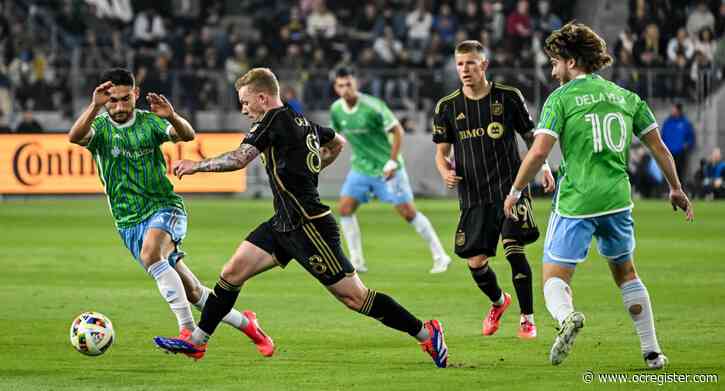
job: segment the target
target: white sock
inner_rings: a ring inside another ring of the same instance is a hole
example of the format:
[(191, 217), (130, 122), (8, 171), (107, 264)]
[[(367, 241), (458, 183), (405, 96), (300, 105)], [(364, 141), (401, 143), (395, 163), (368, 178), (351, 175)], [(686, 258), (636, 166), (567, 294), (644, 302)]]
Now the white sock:
[(363, 262), (363, 256), (361, 240), (361, 233), (355, 213), (349, 216), (343, 216), (340, 218), (340, 222), (348, 247), (350, 258), (357, 261)]
[(427, 217), (420, 212), (417, 212), (413, 220), (410, 222), (414, 227), (417, 232), (428, 244), (431, 252), (435, 260), (440, 260), (446, 256), (445, 252), (442, 246), (435, 230)]
[(191, 342), (196, 345), (200, 345), (206, 343), (207, 343), (211, 336), (198, 327), (197, 327), (193, 330), (191, 338)]
[(425, 324), (421, 327), (421, 329), (415, 337), (418, 342), (424, 342), (431, 338), (431, 336)]
[(636, 331), (640, 339), (641, 350), (644, 355), (651, 352), (656, 352), (661, 353), (660, 347), (657, 340), (649, 295), (645, 286), (638, 278), (625, 282), (620, 286), (625, 309), (630, 315), (634, 323)]
[(501, 289), (501, 294), (498, 300), (494, 301), (492, 304), (496, 306), (500, 306), (504, 304), (505, 302), (505, 297), (504, 293), (506, 293), (502, 290)]
[[(230, 312), (222, 319), (222, 322), (226, 323), (236, 328), (241, 329), (245, 328), (249, 322), (247, 318), (244, 315), (234, 308), (232, 308)], [(201, 294), (199, 300), (192, 304), (200, 311), (202, 311), (208, 298), (209, 294), (212, 290), (207, 287), (203, 286), (201, 288)]]
[(147, 272), (155, 279), (161, 296), (167, 301), (172, 311), (175, 315), (180, 329), (185, 328), (191, 330), (195, 328), (194, 320), (188, 300), (181, 279), (176, 271), (170, 265), (167, 260), (163, 259), (153, 264), (149, 267)]
[(550, 313), (559, 323), (561, 325), (568, 315), (574, 311), (571, 290), (568, 284), (558, 277), (554, 277), (548, 279), (545, 283), (543, 288), (546, 307)]
[(521, 314), (521, 322), (526, 321), (531, 322), (529, 323), (534, 324), (535, 323), (534, 318), (534, 314)]

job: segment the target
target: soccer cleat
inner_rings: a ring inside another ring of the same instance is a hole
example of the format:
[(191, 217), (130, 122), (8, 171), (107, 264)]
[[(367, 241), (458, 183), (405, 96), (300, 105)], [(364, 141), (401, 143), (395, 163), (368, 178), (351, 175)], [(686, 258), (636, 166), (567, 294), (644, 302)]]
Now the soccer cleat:
[(559, 365), (566, 359), (572, 348), (576, 337), (580, 329), (584, 327), (585, 317), (581, 312), (573, 312), (567, 316), (560, 328), (550, 352), (550, 360), (553, 365)]
[(443, 256), (434, 258), (434, 262), (433, 267), (428, 271), (432, 274), (435, 274), (445, 272), (451, 262), (451, 258), (447, 255), (443, 255)]
[(519, 330), (518, 333), (518, 337), (522, 339), (533, 339), (537, 337), (537, 329), (535, 324), (524, 318), (522, 314)]
[(486, 317), (483, 322), (483, 329), (482, 333), (486, 336), (493, 335), (498, 329), (500, 324), (500, 320), (503, 314), (507, 309), (512, 301), (511, 297), (508, 293), (503, 293), (504, 297), (504, 302), (501, 306), (492, 305)]
[(275, 350), (275, 346), (273, 340), (263, 331), (259, 325), (256, 315), (257, 314), (252, 311), (247, 310), (242, 313), (248, 320), (247, 326), (243, 328), (240, 328), (253, 342), (256, 346), (258, 351), (265, 357), (269, 357), (273, 355)]
[(169, 338), (156, 336), (154, 339), (155, 344), (160, 348), (168, 353), (174, 353), (172, 354), (182, 353), (195, 360), (199, 360), (203, 358), (206, 352), (207, 344), (196, 345), (191, 342), (191, 338), (192, 332), (187, 329), (182, 329), (179, 336), (176, 338)]
[(443, 368), (447, 367), (448, 353), (447, 345), (445, 343), (443, 329), (441, 323), (437, 320), (431, 320), (424, 322), (424, 327), (426, 327), (430, 335), (428, 340), (419, 343), (423, 351), (427, 352), (431, 357), (438, 368)]
[(669, 361), (667, 357), (662, 353), (655, 352), (651, 352), (644, 356), (644, 359), (649, 369), (661, 369), (668, 365)]

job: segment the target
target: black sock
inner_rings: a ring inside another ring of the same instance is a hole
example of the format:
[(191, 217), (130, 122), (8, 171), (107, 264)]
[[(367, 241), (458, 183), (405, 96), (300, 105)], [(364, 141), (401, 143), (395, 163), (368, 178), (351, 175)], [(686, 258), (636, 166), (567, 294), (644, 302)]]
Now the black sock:
[(501, 298), (502, 292), (497, 282), (496, 275), (487, 263), (485, 266), (478, 268), (471, 268), (469, 265), (469, 269), (474, 280), (483, 293), (487, 295), (492, 302), (496, 302)]
[(517, 242), (504, 243), (504, 251), (507, 259), (511, 265), (512, 275), (512, 280), (518, 299), (522, 314), (533, 314), (533, 302), (531, 269), (525, 255), (523, 245)]
[(240, 292), (241, 285), (234, 285), (226, 281), (220, 277), (216, 285), (214, 286), (213, 293), (209, 295), (202, 312), (201, 319), (198, 324), (198, 327), (209, 335), (213, 334), (216, 328), (221, 321), (232, 309)]
[(417, 318), (409, 312), (391, 297), (382, 293), (369, 289), (362, 306), (358, 312), (381, 321), (384, 325), (397, 330), (405, 332), (414, 337), (419, 333), (423, 325), (422, 321)]

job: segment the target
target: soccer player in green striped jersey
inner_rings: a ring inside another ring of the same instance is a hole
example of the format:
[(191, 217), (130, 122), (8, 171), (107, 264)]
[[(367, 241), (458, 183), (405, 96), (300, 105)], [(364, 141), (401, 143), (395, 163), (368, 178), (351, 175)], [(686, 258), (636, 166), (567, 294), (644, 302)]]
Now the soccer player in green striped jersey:
[[(191, 125), (176, 112), (165, 96), (149, 93), (146, 97), (152, 111), (137, 110), (135, 106), (139, 91), (132, 74), (128, 70), (117, 68), (107, 71), (102, 78), (102, 83), (94, 90), (92, 102), (76, 121), (69, 133), (69, 141), (86, 147), (94, 156), (115, 224), (124, 243), (137, 261), (155, 280), (162, 297), (167, 301), (177, 320), (181, 334), (188, 333), (195, 327), (189, 301), (200, 310), (205, 306), (210, 290), (202, 284), (182, 260), (185, 254), (179, 246), (186, 233), (187, 218), (182, 198), (173, 191), (173, 186), (167, 176), (167, 167), (160, 145), (168, 141), (176, 142), (194, 140), (195, 132)], [(262, 354), (271, 355), (274, 349), (272, 340), (263, 333), (256, 322), (256, 316), (252, 311), (239, 312), (232, 308), (223, 321), (241, 330), (253, 340)], [(98, 114), (104, 107), (106, 112)]]
[(633, 321), (640, 340), (641, 352), (648, 367), (655, 369), (663, 368), (668, 362), (657, 341), (649, 293), (635, 270), (633, 255), (635, 245), (629, 177), (627, 173), (628, 152), (632, 136), (636, 136), (648, 147), (666, 178), (670, 188), (670, 201), (674, 209), (682, 208), (688, 221), (693, 220), (693, 210), (677, 175), (673, 159), (660, 137), (656, 120), (647, 104), (634, 93), (622, 88), (594, 73), (612, 63), (605, 41), (586, 25), (571, 22), (554, 32), (546, 39), (545, 50), (552, 63), (552, 76), (562, 84), (548, 98), (541, 111), (534, 144), (526, 156), (504, 205), (505, 216), (512, 218), (512, 209), (524, 188), (541, 166), (558, 140), (563, 156), (559, 173), (558, 186), (544, 246), (543, 267), (544, 295), (547, 309), (561, 326), (550, 352), (550, 361), (557, 366), (568, 356), (578, 332), (584, 325), (585, 315), (574, 310), (570, 284), (576, 265), (586, 259), (592, 236), (597, 239), (598, 251), (607, 260), (615, 282), (620, 287), (624, 306)]
[(429, 273), (441, 273), (446, 271), (451, 259), (444, 250), (434, 228), (426, 216), (414, 206), (413, 194), (400, 152), (403, 134), (403, 128), (387, 105), (379, 99), (358, 91), (356, 78), (352, 69), (342, 66), (336, 71), (334, 86), (336, 92), (340, 97), (330, 108), (332, 128), (344, 136), (352, 147), (351, 168), (342, 187), (339, 202), (340, 223), (347, 243), (351, 262), (359, 273), (367, 271), (362, 249), (361, 234), (355, 213), (359, 205), (369, 202), (371, 193), (382, 202), (393, 204), (396, 210), (416, 231), (427, 242), (433, 258), (433, 266)]

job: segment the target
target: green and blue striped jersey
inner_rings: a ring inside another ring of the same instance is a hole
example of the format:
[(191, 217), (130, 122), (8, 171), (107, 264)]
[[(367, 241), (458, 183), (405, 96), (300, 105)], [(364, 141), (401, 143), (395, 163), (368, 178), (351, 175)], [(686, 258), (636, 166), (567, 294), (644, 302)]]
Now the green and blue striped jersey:
[(657, 128), (657, 122), (649, 106), (638, 95), (594, 74), (581, 76), (562, 85), (549, 96), (542, 109), (535, 134), (545, 133), (557, 138), (562, 152), (562, 161), (559, 173), (559, 184), (556, 196), (555, 209), (561, 216), (582, 218), (615, 213), (632, 208), (631, 191), (627, 170), (629, 149), (633, 134), (641, 138), (644, 134)]
[(184, 209), (183, 199), (173, 191), (173, 186), (167, 175), (167, 163), (160, 147), (164, 142), (170, 141), (169, 131), (172, 127), (168, 121), (151, 112), (135, 109), (129, 122), (122, 124), (115, 123), (107, 113), (100, 114), (94, 120), (91, 126), (92, 135), (87, 147), (93, 155), (97, 165), (100, 179), (104, 188), (115, 223), (118, 228), (126, 228), (136, 225), (151, 216), (160, 209), (172, 207)]

